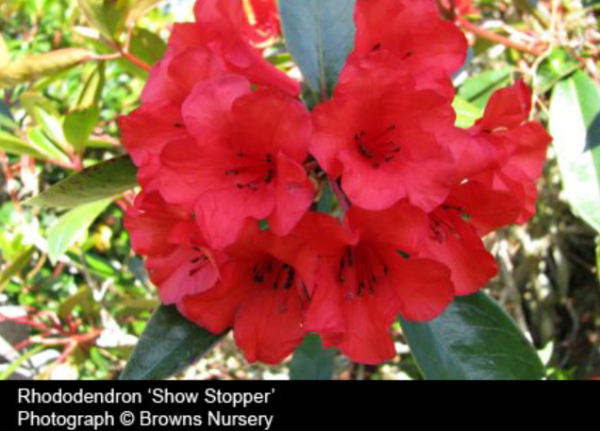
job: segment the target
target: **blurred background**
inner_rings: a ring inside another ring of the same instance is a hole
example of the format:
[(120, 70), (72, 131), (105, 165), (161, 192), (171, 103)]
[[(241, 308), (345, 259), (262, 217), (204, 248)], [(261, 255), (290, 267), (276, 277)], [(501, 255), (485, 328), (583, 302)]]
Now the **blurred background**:
[[(157, 303), (155, 288), (150, 284), (141, 259), (132, 253), (123, 223), (123, 212), (133, 197), (129, 194), (62, 212), (23, 205), (23, 201), (82, 168), (123, 153), (116, 120), (136, 107), (150, 67), (163, 56), (172, 23), (192, 19), (193, 0), (0, 0), (0, 379), (116, 379)], [(600, 288), (598, 279), (600, 215), (600, 83), (598, 68), (600, 57), (600, 1), (486, 0), (455, 3), (455, 13), (449, 0), (439, 2), (445, 15), (463, 28), (471, 41), (468, 63), (455, 78), (458, 96), (455, 103), (460, 127), (469, 127), (479, 116), (492, 92), (522, 76), (533, 87), (535, 107), (532, 116), (546, 124), (555, 138), (539, 189), (538, 214), (527, 226), (503, 229), (487, 240), (500, 265), (500, 275), (485, 289), (499, 301), (533, 342), (547, 368), (549, 380), (600, 379)], [(288, 379), (288, 364), (274, 367), (247, 364), (229, 337), (178, 379)], [(335, 360), (335, 379), (421, 379), (398, 326), (394, 330), (399, 355), (395, 361), (379, 366), (358, 366), (339, 356)], [(264, 52), (269, 59), (291, 73), (296, 73), (280, 40)], [(88, 8), (92, 3), (101, 5), (101, 14)]]

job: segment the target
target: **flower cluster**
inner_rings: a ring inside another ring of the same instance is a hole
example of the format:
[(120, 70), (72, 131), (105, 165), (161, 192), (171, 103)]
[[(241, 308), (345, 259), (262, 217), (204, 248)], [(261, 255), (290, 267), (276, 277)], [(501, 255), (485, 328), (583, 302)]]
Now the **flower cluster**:
[[(139, 108), (119, 120), (124, 142), (138, 168), (141, 191), (125, 220), (135, 252), (147, 257), (146, 266), (164, 304), (175, 304), (186, 317), (216, 334), (233, 327), (235, 339), (248, 360), (276, 364), (291, 354), (309, 332), (319, 333), (326, 347), (336, 347), (353, 360), (362, 363), (380, 363), (396, 355), (389, 329), (398, 315), (410, 321), (429, 321), (443, 312), (456, 295), (470, 295), (485, 285), (498, 272), (494, 258), (486, 251), (481, 237), (502, 226), (525, 222), (535, 214), (536, 182), (541, 173), (550, 137), (538, 123), (527, 121), (531, 107), (529, 88), (521, 82), (493, 94), (481, 120), (468, 130), (455, 127), (453, 74), (466, 62), (467, 41), (455, 25), (441, 18), (434, 0), (358, 0), (355, 13), (356, 41), (332, 98), (309, 112), (299, 99), (299, 85), (262, 58), (260, 48), (266, 34), (279, 29), (274, 2), (252, 1), (258, 12), (248, 16), (242, 0), (197, 0), (196, 23), (175, 25), (165, 58), (153, 68)], [(315, 211), (324, 186), (333, 188), (339, 203), (334, 216)]]

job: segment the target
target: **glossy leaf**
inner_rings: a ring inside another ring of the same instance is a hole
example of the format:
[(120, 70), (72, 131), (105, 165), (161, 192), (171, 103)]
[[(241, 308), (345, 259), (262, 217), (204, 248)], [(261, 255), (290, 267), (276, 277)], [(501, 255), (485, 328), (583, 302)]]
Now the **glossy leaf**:
[(52, 263), (56, 263), (61, 255), (72, 245), (86, 233), (93, 222), (108, 206), (112, 200), (103, 200), (94, 203), (83, 205), (73, 209), (61, 216), (57, 223), (49, 230), (48, 237), (48, 255)]
[(407, 322), (401, 319), (403, 330), (413, 354), (424, 377), (433, 380), (539, 380), (545, 375), (544, 368), (535, 350), (513, 321), (494, 300), (482, 293), (469, 296), (457, 298), (441, 316), (431, 322), (419, 323)]
[(353, 17), (356, 0), (279, 0), (281, 19), (288, 47), (294, 59), (299, 66), (308, 85), (314, 93), (323, 97), (330, 96), (337, 82), (339, 75), (354, 45), (355, 33), (355, 27)]
[(128, 156), (122, 156), (98, 164), (83, 170), (54, 185), (44, 192), (28, 201), (27, 204), (47, 207), (70, 208), (118, 195), (137, 186), (136, 169), (131, 160)]
[(160, 306), (154, 313), (132, 354), (125, 369), (120, 377), (121, 380), (135, 380), (166, 379), (179, 373), (194, 363), (210, 350), (223, 338), (225, 334), (215, 335), (185, 319), (174, 306)]
[(295, 351), (290, 366), (290, 380), (332, 380), (335, 362), (335, 358), (337, 353), (335, 349), (324, 349), (319, 336), (315, 334), (309, 334)]
[[(599, 119), (600, 111), (600, 91), (594, 82), (583, 72), (577, 72), (574, 76), (557, 84), (552, 97), (550, 111), (550, 132), (554, 139), (554, 146), (563, 183), (564, 195), (576, 213), (600, 233), (600, 182), (599, 178), (600, 166), (600, 149), (597, 145), (600, 141)], [(592, 151), (584, 151), (589, 147)]]
[(78, 48), (65, 48), (42, 54), (31, 55), (9, 63), (0, 69), (0, 88), (5, 88), (14, 86), (21, 83), (33, 81), (42, 77), (49, 76), (79, 64), (89, 59), (92, 53), (86, 49)]

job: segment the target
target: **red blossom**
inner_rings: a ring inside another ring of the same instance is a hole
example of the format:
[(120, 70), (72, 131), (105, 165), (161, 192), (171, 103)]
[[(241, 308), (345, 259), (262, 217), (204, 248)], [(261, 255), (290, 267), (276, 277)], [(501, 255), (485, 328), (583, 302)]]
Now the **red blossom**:
[(304, 324), (307, 331), (321, 333), (326, 347), (336, 346), (354, 361), (365, 363), (379, 363), (390, 359), (396, 354), (393, 341), (389, 333), (391, 325), (399, 314), (408, 320), (423, 321), (431, 320), (443, 312), (454, 296), (454, 288), (450, 279), (450, 271), (444, 265), (432, 260), (417, 257), (428, 231), (428, 219), (425, 213), (404, 201), (385, 211), (370, 212), (353, 207), (347, 214), (345, 221), (345, 229), (334, 219), (329, 217), (304, 228), (314, 240), (321, 262), (314, 276), (314, 285)]
[(141, 193), (136, 199), (134, 206), (126, 213), (125, 226), (130, 233), (132, 246), (137, 253), (148, 257), (146, 264), (150, 278), (157, 287), (162, 302), (166, 304), (174, 304), (187, 295), (195, 294), (212, 288), (219, 279), (219, 266), (227, 259), (224, 255), (207, 247), (192, 219), (191, 212), (181, 207), (166, 204), (158, 192)]
[[(146, 257), (146, 266), (164, 304), (176, 304), (187, 318), (215, 334), (233, 328), (236, 341), (250, 362), (279, 363), (292, 353), (308, 332), (320, 333), (326, 347), (337, 347), (353, 361), (375, 365), (396, 355), (389, 329), (399, 314), (408, 321), (429, 321), (440, 315), (457, 295), (469, 295), (484, 287), (498, 270), (493, 257), (485, 248), (482, 236), (506, 225), (525, 222), (535, 213), (536, 179), (540, 178), (550, 137), (539, 123), (530, 122), (531, 93), (523, 81), (493, 94), (482, 118), (468, 131), (455, 127), (453, 73), (465, 62), (466, 39), (452, 22), (441, 20), (434, 0), (358, 0), (355, 16), (357, 28), (356, 47), (346, 63), (332, 98), (315, 107), (312, 116), (298, 98), (299, 85), (266, 61), (257, 47), (280, 33), (278, 13), (274, 0), (198, 0), (195, 7), (196, 23), (175, 25), (165, 58), (154, 66), (142, 96), (142, 106), (119, 121), (125, 147), (138, 167), (141, 192), (124, 220), (135, 252)], [(341, 203), (334, 213), (343, 220), (311, 211), (317, 182), (320, 189), (329, 181)]]
[(446, 128), (452, 127), (455, 115), (449, 100), (434, 90), (427, 89), (417, 90), (415, 80), (398, 65), (397, 60), (386, 52), (380, 52), (368, 57), (352, 59), (343, 71), (332, 100), (317, 107), (313, 115), (315, 130), (310, 149), (325, 171), (334, 178), (342, 176), (342, 186), (352, 203), (366, 209), (378, 210), (388, 208), (407, 196), (411, 203), (427, 211), (432, 210), (445, 200), (452, 185), (454, 170), (454, 163), (450, 149), (435, 136)]
[(304, 311), (308, 303), (307, 290), (302, 277), (295, 264), (296, 256), (304, 244), (299, 237), (293, 236), (283, 239), (267, 231), (260, 231), (256, 223), (249, 223), (238, 241), (226, 251), (232, 259), (222, 267), (222, 279), (216, 287), (204, 293), (187, 297), (179, 302), (179, 309), (186, 317), (214, 333), (219, 333), (233, 327), (236, 344), (244, 351), (246, 358), (249, 362), (259, 361), (271, 364), (277, 364), (290, 355), (302, 341), (306, 333), (302, 323)]
[(462, 32), (452, 23), (441, 18), (435, 1), (425, 0), (357, 0), (355, 17), (357, 29), (355, 55), (362, 55), (382, 49), (392, 52), (404, 61), (406, 67), (417, 73), (425, 73), (432, 68), (442, 68), (448, 75), (456, 72), (466, 61), (468, 43)]
[(184, 139), (170, 142), (161, 153), (162, 170), (159, 176), (160, 190), (169, 202), (195, 202), (198, 225), (206, 239), (213, 247), (221, 249), (235, 241), (246, 219), (268, 219), (271, 229), (281, 235), (288, 233), (302, 217), (313, 200), (314, 189), (301, 164), (306, 159), (311, 130), (310, 118), (306, 109), (300, 102), (275, 90), (267, 89), (251, 92), (248, 82), (240, 77), (228, 77), (220, 81), (196, 86), (183, 107), (183, 117), (188, 130), (194, 139)]

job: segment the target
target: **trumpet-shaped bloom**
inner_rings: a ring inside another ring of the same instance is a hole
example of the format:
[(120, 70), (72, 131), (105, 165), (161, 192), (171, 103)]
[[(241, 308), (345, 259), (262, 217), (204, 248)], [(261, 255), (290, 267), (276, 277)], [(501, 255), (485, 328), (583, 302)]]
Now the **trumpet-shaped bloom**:
[(283, 235), (290, 231), (306, 212), (313, 199), (314, 189), (302, 165), (306, 157), (311, 131), (310, 117), (305, 107), (298, 101), (282, 93), (267, 88), (251, 93), (247, 81), (239, 77), (229, 77), (219, 82), (197, 86), (183, 108), (184, 122), (193, 138), (173, 142), (166, 146), (161, 155), (162, 170), (160, 175), (161, 191), (168, 200), (175, 203), (196, 202), (197, 223), (203, 235), (213, 247), (222, 249), (235, 241), (247, 218), (268, 219), (270, 228), (278, 234)]
[(353, 204), (366, 209), (379, 210), (388, 208), (403, 198), (408, 198), (412, 204), (428, 212), (441, 204), (447, 196), (452, 185), (454, 172), (454, 161), (451, 153), (445, 144), (439, 141), (437, 135), (444, 128), (453, 127), (454, 113), (449, 100), (433, 90), (416, 90), (414, 80), (402, 70), (395, 59), (383, 52), (372, 56), (352, 61), (346, 66), (332, 100), (317, 107), (313, 114), (315, 129), (310, 150), (325, 171), (334, 178), (341, 176), (343, 189)]

